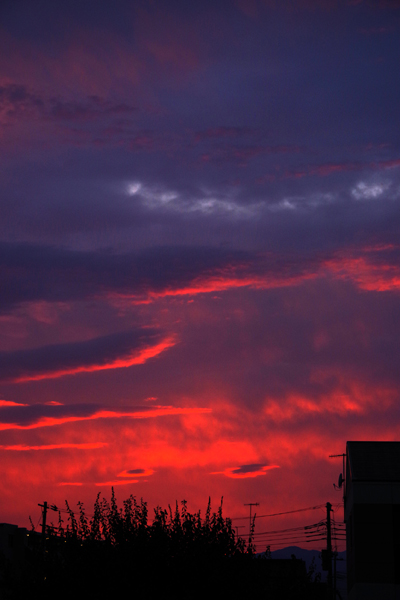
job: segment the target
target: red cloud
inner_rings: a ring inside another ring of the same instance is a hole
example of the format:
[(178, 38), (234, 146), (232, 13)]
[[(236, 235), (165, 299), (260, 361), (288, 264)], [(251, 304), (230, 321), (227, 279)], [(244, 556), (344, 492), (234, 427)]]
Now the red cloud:
[(318, 272), (304, 272), (297, 274), (290, 275), (278, 274), (272, 272), (261, 275), (246, 274), (244, 270), (242, 277), (238, 271), (237, 276), (233, 273), (234, 269), (224, 274), (197, 279), (187, 286), (167, 289), (160, 292), (153, 291), (149, 291), (146, 297), (142, 297), (119, 294), (109, 294), (110, 301), (129, 300), (136, 304), (145, 304), (161, 298), (172, 296), (182, 296), (213, 293), (220, 292), (236, 288), (242, 288), (247, 287), (259, 289), (270, 289), (282, 287), (287, 287), (300, 284), (302, 281), (312, 279), (318, 276)]
[(83, 443), (79, 444), (69, 443), (53, 444), (32, 446), (30, 445), (10, 445), (8, 446), (4, 445), (0, 446), (0, 450), (22, 451), (41, 450), (68, 449), (76, 449), (91, 450), (104, 447), (108, 445), (108, 443), (100, 442), (96, 442), (94, 443)]
[(175, 345), (176, 341), (171, 337), (153, 346), (132, 354), (126, 357), (116, 359), (106, 364), (89, 365), (79, 366), (41, 373), (28, 375), (23, 375), (9, 381), (16, 383), (58, 378), (67, 375), (73, 375), (78, 373), (99, 371), (120, 368), (130, 367), (134, 365), (143, 364), (148, 360), (158, 355), (167, 349)]
[(382, 292), (396, 290), (400, 290), (400, 270), (398, 265), (383, 262), (375, 263), (370, 259), (368, 255), (363, 256), (340, 256), (330, 259), (325, 262), (326, 269), (337, 279), (348, 279), (354, 281), (359, 288), (370, 291), (377, 291)]
[(41, 417), (36, 422), (23, 425), (16, 423), (0, 423), (0, 431), (16, 429), (25, 430), (35, 429), (43, 427), (48, 427), (81, 421), (90, 421), (100, 419), (125, 418), (144, 419), (170, 415), (184, 415), (210, 413), (211, 408), (181, 408), (169, 406), (160, 406), (144, 411), (141, 410), (128, 412), (119, 411), (99, 410), (93, 414), (88, 416), (75, 415), (73, 416), (49, 417)]
[(1, 400), (0, 398), (0, 407), (4, 407), (19, 406), (29, 406), (26, 404), (18, 403), (11, 401)]
[(136, 304), (149, 303), (161, 298), (172, 296), (188, 296), (226, 291), (231, 289), (240, 288), (271, 289), (295, 286), (328, 274), (336, 279), (351, 279), (358, 287), (368, 290), (385, 291), (400, 289), (400, 270), (396, 262), (385, 262), (385, 252), (394, 249), (387, 246), (383, 247), (379, 245), (371, 248), (349, 249), (325, 259), (317, 259), (309, 263), (299, 260), (297, 264), (281, 264), (278, 268), (269, 262), (269, 257), (265, 257), (265, 262), (257, 262), (257, 273), (250, 272), (256, 270), (251, 262), (238, 266), (219, 270), (218, 274), (200, 277), (180, 287), (168, 288), (161, 291), (148, 291), (146, 296), (115, 294), (109, 296), (110, 302), (130, 301)]

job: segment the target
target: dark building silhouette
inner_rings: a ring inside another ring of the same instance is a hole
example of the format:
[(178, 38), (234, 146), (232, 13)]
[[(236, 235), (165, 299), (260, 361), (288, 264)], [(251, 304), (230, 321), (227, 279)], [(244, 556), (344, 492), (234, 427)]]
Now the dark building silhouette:
[(2, 565), (7, 564), (17, 571), (20, 569), (25, 559), (25, 551), (28, 544), (29, 531), (25, 528), (21, 528), (16, 525), (5, 523), (0, 523), (0, 558)]
[(347, 442), (345, 489), (345, 511), (347, 558), (348, 600), (400, 600), (400, 442)]

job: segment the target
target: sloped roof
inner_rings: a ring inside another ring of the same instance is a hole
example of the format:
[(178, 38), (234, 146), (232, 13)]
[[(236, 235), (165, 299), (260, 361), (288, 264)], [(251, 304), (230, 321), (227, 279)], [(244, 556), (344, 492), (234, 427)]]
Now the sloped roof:
[(350, 464), (351, 477), (352, 481), (359, 481), (400, 482), (400, 442), (384, 442), (357, 441), (353, 442), (347, 442), (347, 451)]

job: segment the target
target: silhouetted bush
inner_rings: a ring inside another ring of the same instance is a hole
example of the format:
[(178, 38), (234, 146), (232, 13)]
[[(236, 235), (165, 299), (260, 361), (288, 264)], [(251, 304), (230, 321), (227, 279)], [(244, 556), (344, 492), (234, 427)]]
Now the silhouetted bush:
[(277, 580), (268, 554), (256, 558), (253, 545), (236, 536), (230, 519), (222, 517), (222, 502), (217, 512), (212, 512), (210, 500), (204, 515), (188, 512), (186, 500), (176, 504), (175, 510), (157, 507), (150, 523), (146, 501), (138, 501), (132, 496), (123, 502), (123, 508), (118, 508), (113, 489), (110, 502), (97, 495), (92, 516), (88, 516), (82, 503), (78, 503), (78, 510), (74, 512), (66, 501), (66, 510), (59, 513), (59, 523), (49, 525), (45, 553), (39, 536), (34, 536), (37, 546), (31, 550), (31, 558), (25, 576), (15, 587), (13, 598), (33, 598), (78, 600), (82, 598), (132, 598), (136, 600), (148, 600), (169, 598), (191, 600), (210, 598), (241, 599), (256, 595), (267, 600), (314, 598), (320, 597), (307, 579), (304, 566), (304, 577), (298, 564), (290, 576)]
[(186, 501), (182, 501), (180, 507), (176, 504), (175, 510), (156, 507), (151, 523), (148, 516), (147, 503), (132, 496), (123, 502), (123, 508), (118, 508), (113, 489), (110, 503), (98, 494), (94, 507), (93, 515), (88, 517), (82, 503), (78, 503), (78, 509), (75, 513), (66, 501), (67, 518), (64, 522), (60, 511), (58, 525), (52, 524), (49, 528), (45, 557), (41, 568), (42, 580), (31, 582), (42, 597), (97, 598), (126, 595), (126, 588), (131, 596), (139, 599), (172, 596), (176, 598), (199, 598), (210, 594), (211, 589), (224, 595), (227, 588), (240, 586), (239, 572), (252, 557), (253, 547), (236, 538), (230, 519), (222, 517), (222, 502), (217, 512), (212, 512), (210, 500), (203, 518), (200, 511), (192, 514), (188, 511)]

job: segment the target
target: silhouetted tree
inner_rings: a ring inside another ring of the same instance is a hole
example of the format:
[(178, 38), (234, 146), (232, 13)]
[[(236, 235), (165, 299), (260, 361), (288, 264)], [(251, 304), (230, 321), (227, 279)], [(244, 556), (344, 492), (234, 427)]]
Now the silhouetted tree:
[(223, 516), (222, 500), (217, 512), (212, 512), (210, 499), (203, 518), (201, 511), (194, 513), (189, 512), (186, 500), (176, 504), (175, 509), (155, 507), (151, 523), (148, 514), (147, 503), (132, 496), (123, 502), (123, 508), (118, 508), (113, 488), (110, 502), (98, 495), (94, 504), (93, 514), (89, 517), (80, 501), (75, 512), (66, 501), (65, 523), (60, 510), (58, 525), (50, 524), (42, 582), (34, 582), (42, 597), (64, 597), (72, 598), (92, 596), (98, 598), (124, 594), (127, 585), (137, 599), (163, 597), (169, 594), (175, 598), (201, 598), (212, 589), (223, 594), (229, 588), (241, 585), (239, 575), (243, 560), (248, 561), (252, 553), (252, 546), (248, 547), (243, 539), (237, 538), (230, 519)]
[(40, 597), (45, 599), (70, 600), (132, 597), (136, 600), (149, 600), (170, 597), (176, 599), (195, 600), (210, 597), (236, 599), (262, 595), (267, 600), (304, 599), (319, 598), (318, 591), (308, 579), (304, 567), (304, 578), (298, 568), (293, 570), (293, 576), (281, 582), (272, 577), (270, 551), (256, 558), (251, 536), (248, 544), (236, 536), (230, 518), (224, 518), (222, 500), (217, 512), (212, 512), (210, 499), (203, 517), (200, 511), (193, 513), (189, 512), (186, 501), (166, 509), (155, 507), (152, 520), (149, 519), (147, 503), (130, 496), (119, 509), (113, 489), (110, 502), (98, 495), (95, 502), (92, 515), (88, 516), (81, 501), (74, 512), (66, 501), (66, 510), (59, 512), (58, 524), (49, 524), (45, 557), (38, 539), (37, 553), (33, 553), (25, 578), (20, 581), (12, 598)]

